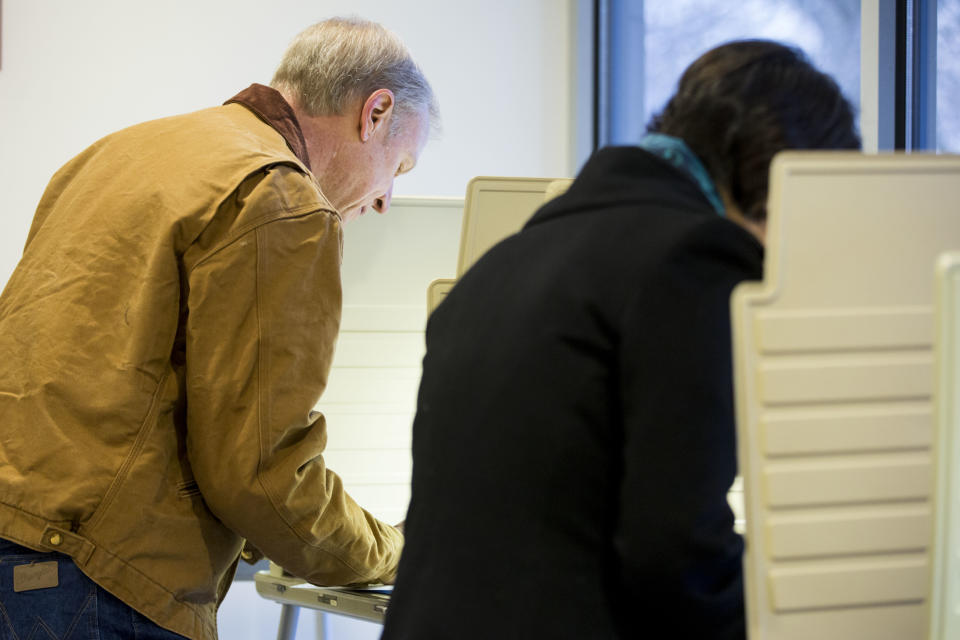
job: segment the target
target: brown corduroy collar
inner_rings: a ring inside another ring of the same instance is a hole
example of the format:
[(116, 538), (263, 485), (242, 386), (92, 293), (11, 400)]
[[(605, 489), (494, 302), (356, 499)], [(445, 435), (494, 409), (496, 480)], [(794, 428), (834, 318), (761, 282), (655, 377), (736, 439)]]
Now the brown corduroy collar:
[(300, 161), (310, 169), (310, 161), (305, 139), (300, 125), (292, 108), (279, 92), (270, 87), (255, 83), (228, 100), (223, 104), (237, 103), (247, 108), (282, 135), (287, 144)]

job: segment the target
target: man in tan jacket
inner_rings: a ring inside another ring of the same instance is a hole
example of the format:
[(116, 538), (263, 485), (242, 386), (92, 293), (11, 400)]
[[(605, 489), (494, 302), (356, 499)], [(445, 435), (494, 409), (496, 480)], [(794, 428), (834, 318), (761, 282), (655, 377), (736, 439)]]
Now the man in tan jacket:
[(383, 213), (389, 207), (394, 177), (412, 169), (438, 116), (431, 88), (399, 39), (378, 25), (357, 20), (330, 20), (309, 28), (294, 40), (269, 87), (255, 84), (219, 107), (138, 125), (101, 139), (54, 175), (39, 205), (19, 264), (0, 298), (0, 627), (22, 638), (42, 627), (57, 639), (92, 633), (103, 640), (137, 637), (215, 639), (217, 606), (227, 591), (245, 540), (293, 573), (316, 583), (343, 584), (393, 580), (403, 535), (356, 505), (322, 459), (326, 438), (324, 417), (312, 411), (326, 384), (341, 313), (340, 267), (343, 223), (371, 210)]

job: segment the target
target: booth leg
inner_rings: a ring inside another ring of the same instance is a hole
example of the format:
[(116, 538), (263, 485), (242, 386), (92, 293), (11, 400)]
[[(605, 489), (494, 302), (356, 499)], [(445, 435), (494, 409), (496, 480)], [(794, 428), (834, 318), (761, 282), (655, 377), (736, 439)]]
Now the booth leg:
[(282, 607), (277, 640), (295, 640), (299, 611), (299, 607), (285, 603)]

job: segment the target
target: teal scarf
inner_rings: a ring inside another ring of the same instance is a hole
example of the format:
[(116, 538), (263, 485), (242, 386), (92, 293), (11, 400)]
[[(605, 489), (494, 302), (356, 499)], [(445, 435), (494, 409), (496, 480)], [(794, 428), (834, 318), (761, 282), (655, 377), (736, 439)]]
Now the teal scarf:
[(661, 158), (694, 180), (717, 213), (722, 216), (725, 214), (725, 208), (714, 183), (703, 164), (682, 139), (658, 133), (649, 133), (641, 139), (639, 146), (649, 152)]

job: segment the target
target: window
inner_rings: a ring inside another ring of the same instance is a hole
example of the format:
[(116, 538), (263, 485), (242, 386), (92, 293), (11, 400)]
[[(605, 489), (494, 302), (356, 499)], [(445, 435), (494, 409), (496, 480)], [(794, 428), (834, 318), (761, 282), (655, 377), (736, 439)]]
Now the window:
[(960, 153), (960, 39), (960, 0), (895, 0), (879, 3), (875, 0), (740, 0), (731, 3), (712, 0), (592, 0), (596, 33), (596, 92), (592, 115), (595, 146), (637, 143), (648, 123), (672, 95), (681, 72), (702, 53), (723, 42), (745, 38), (772, 39), (800, 47), (818, 68), (833, 76), (856, 109), (866, 150), (902, 148)]
[(673, 0), (669, 2), (645, 2), (646, 96), (645, 121), (663, 106), (672, 94), (682, 71), (702, 53), (725, 41), (747, 38), (765, 38), (800, 47), (818, 68), (832, 75), (855, 106), (859, 105), (860, 15), (860, 0), (742, 0), (730, 3), (707, 0)]
[(937, 61), (936, 84), (937, 120), (936, 129), (938, 150), (960, 153), (960, 0), (939, 0), (937, 4)]
[(596, 137), (599, 144), (634, 144), (642, 135), (652, 115), (659, 111), (675, 90), (677, 81), (685, 68), (704, 52), (721, 43), (737, 39), (772, 39), (801, 48), (816, 66), (834, 77), (850, 101), (858, 108), (860, 100), (860, 0), (742, 0), (732, 3), (709, 0), (600, 0), (598, 17), (599, 92)]

